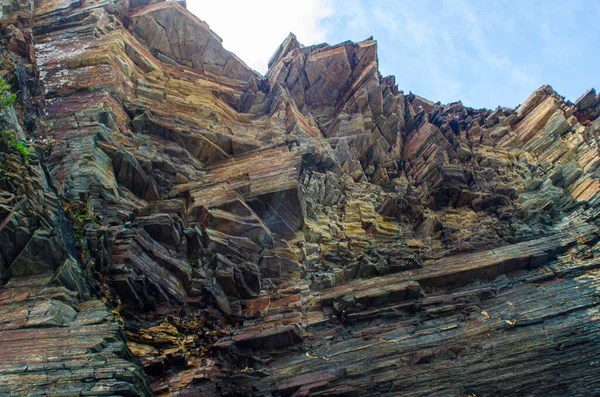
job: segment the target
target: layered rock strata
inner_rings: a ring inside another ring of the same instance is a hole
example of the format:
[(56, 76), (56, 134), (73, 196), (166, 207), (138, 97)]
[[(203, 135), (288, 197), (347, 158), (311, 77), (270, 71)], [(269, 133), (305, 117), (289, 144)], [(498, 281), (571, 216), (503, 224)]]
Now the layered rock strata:
[(594, 395), (600, 393), (598, 351), (600, 344), (599, 280), (600, 98), (593, 89), (571, 104), (547, 86), (539, 88), (516, 109), (470, 109), (459, 102), (443, 105), (399, 90), (394, 78), (379, 75), (375, 40), (304, 46), (291, 34), (275, 52), (263, 77), (223, 47), (219, 36), (178, 2), (11, 0), (0, 3), (0, 74), (18, 98), (0, 109), (3, 134), (0, 143), (0, 352), (0, 395), (205, 395), (209, 396), (408, 395)]

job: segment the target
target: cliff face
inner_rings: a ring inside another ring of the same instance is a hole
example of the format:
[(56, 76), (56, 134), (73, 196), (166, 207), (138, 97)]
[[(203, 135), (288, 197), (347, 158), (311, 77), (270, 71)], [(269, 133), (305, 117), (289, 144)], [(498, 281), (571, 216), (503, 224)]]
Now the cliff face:
[(266, 77), (259, 75), (222, 47), (220, 37), (177, 2), (120, 1), (0, 0), (0, 74), (11, 86), (2, 94), (0, 160), (0, 395), (89, 396), (204, 395), (208, 396), (417, 395), (591, 395), (600, 394), (600, 338), (599, 175), (600, 99), (592, 89), (572, 105), (547, 86), (539, 88), (516, 109), (469, 109), (459, 102), (443, 105), (398, 90), (393, 77), (379, 75), (375, 40), (305, 47), (291, 34), (273, 54)]

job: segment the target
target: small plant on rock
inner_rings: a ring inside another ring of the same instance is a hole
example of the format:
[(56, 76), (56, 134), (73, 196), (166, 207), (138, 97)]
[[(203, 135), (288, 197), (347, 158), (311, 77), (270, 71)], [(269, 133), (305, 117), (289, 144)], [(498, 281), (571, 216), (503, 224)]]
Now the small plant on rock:
[(16, 94), (10, 92), (11, 86), (0, 76), (0, 110), (2, 110), (13, 103), (17, 98)]
[[(7, 141), (8, 146), (17, 150), (24, 160), (25, 164), (29, 164), (29, 156), (31, 152), (31, 149), (26, 142), (21, 142), (17, 140), (14, 133), (5, 129), (2, 132), (2, 138)], [(0, 76), (0, 111), (13, 104), (16, 99), (17, 95), (11, 92), (11, 86)]]
[(2, 138), (6, 140), (8, 145), (13, 148), (16, 149), (23, 158), (25, 162), (25, 164), (29, 164), (29, 156), (31, 152), (31, 149), (26, 142), (21, 142), (17, 140), (13, 132), (6, 130), (2, 130)]
[(0, 162), (0, 180), (13, 180), (17, 176), (15, 172), (6, 164), (2, 162), (1, 164)]

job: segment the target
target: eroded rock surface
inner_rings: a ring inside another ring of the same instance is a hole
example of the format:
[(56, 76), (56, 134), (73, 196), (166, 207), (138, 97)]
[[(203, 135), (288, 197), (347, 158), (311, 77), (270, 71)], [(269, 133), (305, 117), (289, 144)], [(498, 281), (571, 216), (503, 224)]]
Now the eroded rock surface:
[(18, 98), (0, 109), (3, 134), (0, 140), (0, 352), (0, 395), (254, 396), (378, 395), (595, 395), (600, 393), (599, 331), (600, 99), (593, 89), (571, 104), (546, 85), (538, 89), (516, 109), (470, 109), (457, 102), (444, 105), (399, 90), (393, 77), (379, 74), (376, 40), (304, 46), (291, 34), (275, 52), (263, 77), (222, 46), (219, 36), (185, 9), (185, 3), (141, 0), (36, 1), (11, 0), (0, 3), (0, 72)]

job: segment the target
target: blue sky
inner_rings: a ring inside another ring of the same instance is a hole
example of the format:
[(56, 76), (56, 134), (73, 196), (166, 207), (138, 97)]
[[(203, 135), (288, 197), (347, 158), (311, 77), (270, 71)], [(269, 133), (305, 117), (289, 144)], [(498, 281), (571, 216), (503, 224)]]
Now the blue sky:
[(206, 20), (214, 31), (222, 37), (224, 46), (237, 54), (252, 67), (264, 74), (267, 60), (291, 30), (303, 44), (308, 45), (324, 41), (333, 44), (347, 40), (360, 41), (372, 35), (378, 42), (380, 70), (383, 75), (395, 75), (400, 89), (445, 103), (460, 100), (468, 106), (493, 108), (499, 105), (513, 107), (519, 104), (534, 90), (544, 84), (550, 84), (560, 94), (573, 101), (592, 86), (600, 88), (599, 58), (600, 42), (600, 1), (590, 0), (395, 0), (302, 0), (208, 1), (188, 0), (188, 8), (201, 19)]

